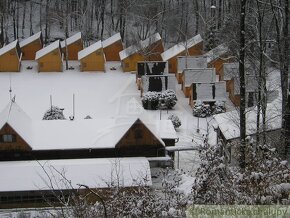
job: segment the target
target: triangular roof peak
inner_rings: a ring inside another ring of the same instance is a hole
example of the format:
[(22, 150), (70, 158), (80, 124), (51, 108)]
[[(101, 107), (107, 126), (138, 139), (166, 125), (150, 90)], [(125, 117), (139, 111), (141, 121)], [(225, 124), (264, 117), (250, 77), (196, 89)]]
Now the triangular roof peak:
[(87, 56), (95, 51), (96, 51), (101, 48), (102, 48), (102, 43), (100, 39), (99, 41), (93, 44), (88, 47), (87, 47), (82, 50), (78, 52), (78, 60), (80, 60)]
[[(79, 40), (82, 39), (82, 35), (81, 32), (79, 32), (70, 37), (66, 39), (67, 45), (70, 45)], [(65, 46), (65, 40), (61, 41), (61, 48), (64, 48)]]
[(148, 125), (139, 118), (137, 118), (133, 123), (127, 130), (119, 140), (116, 144), (116, 147), (119, 147), (121, 142), (122, 142), (122, 141), (132, 129), (132, 128), (137, 125), (141, 125), (146, 128), (144, 129), (154, 136), (161, 145), (165, 146), (165, 144), (161, 138), (155, 133), (151, 129)]
[(19, 44), (21, 48), (39, 39), (41, 39), (42, 36), (42, 32), (41, 31), (21, 41)]
[(0, 129), (2, 129), (7, 123), (27, 144), (31, 144), (32, 138), (31, 140), (32, 133), (31, 135), (32, 125), (32, 120), (22, 109), (16, 102), (12, 101), (0, 112)]
[(58, 40), (54, 42), (47, 46), (36, 52), (36, 55), (35, 60), (37, 60), (42, 57), (46, 55), (54, 50), (58, 48), (60, 48), (60, 41)]
[(16, 40), (12, 42), (7, 45), (6, 45), (2, 48), (0, 50), (0, 56), (4, 54), (17, 47), (18, 41), (19, 40)]
[(207, 63), (209, 63), (217, 59), (226, 54), (229, 50), (228, 46), (224, 43), (225, 44), (221, 44), (209, 51), (204, 55), (207, 56)]

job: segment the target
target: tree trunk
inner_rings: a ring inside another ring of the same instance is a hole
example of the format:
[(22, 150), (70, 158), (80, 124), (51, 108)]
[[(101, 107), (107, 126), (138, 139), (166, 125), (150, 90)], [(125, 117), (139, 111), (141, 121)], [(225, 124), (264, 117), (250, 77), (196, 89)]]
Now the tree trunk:
[(246, 164), (245, 157), (246, 135), (246, 113), (245, 109), (246, 109), (245, 88), (245, 69), (244, 65), (245, 61), (245, 26), (246, 8), (246, 4), (247, 0), (241, 0), (240, 19), (240, 39), (239, 60), (239, 66), (240, 88), (240, 153), (239, 164), (241, 169), (244, 169)]

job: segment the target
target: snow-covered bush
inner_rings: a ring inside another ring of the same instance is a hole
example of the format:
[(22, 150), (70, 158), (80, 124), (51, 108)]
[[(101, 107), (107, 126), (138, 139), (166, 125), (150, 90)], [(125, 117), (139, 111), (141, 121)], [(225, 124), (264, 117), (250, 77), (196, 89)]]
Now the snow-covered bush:
[(166, 90), (166, 91), (159, 93), (161, 92), (154, 92), (148, 91), (150, 92), (146, 92), (142, 98), (142, 104), (145, 110), (146, 109), (152, 110), (156, 110), (159, 108), (159, 104), (161, 101), (165, 109), (172, 109), (175, 105), (177, 101), (177, 98), (175, 92), (172, 90)]
[(225, 106), (223, 101), (216, 101), (213, 107), (212, 113), (215, 114), (224, 113), (226, 111)]
[(199, 117), (203, 117), (203, 118), (211, 115), (212, 114), (211, 110), (210, 105), (206, 105), (201, 101), (196, 101), (196, 102), (193, 108), (193, 116)]
[(169, 116), (168, 119), (171, 120), (173, 125), (175, 129), (179, 128), (181, 126), (181, 122), (178, 116), (173, 114)]
[(167, 108), (167, 109), (171, 109), (175, 106), (177, 102), (177, 98), (175, 92), (172, 90), (167, 90), (161, 93), (161, 97), (164, 101), (164, 103)]
[(157, 110), (159, 105), (159, 96), (160, 94), (156, 92), (152, 92), (148, 91), (150, 92), (146, 92), (142, 98), (142, 104), (145, 110), (146, 109), (153, 110)]
[(46, 111), (43, 117), (43, 120), (64, 120), (66, 119), (63, 113), (64, 108), (60, 108), (56, 106), (52, 106), (51, 108)]
[[(220, 144), (213, 146), (207, 145), (200, 152), (201, 163), (195, 175), (196, 177), (195, 182), (192, 188), (192, 198), (191, 200), (197, 204), (221, 204), (219, 205), (232, 204), (259, 205), (280, 204), (289, 205), (290, 201), (289, 190), (290, 192), (290, 170), (285, 161), (279, 160), (278, 156), (273, 149), (269, 148), (262, 150), (256, 151), (252, 148), (256, 146), (247, 146), (246, 153), (246, 165), (245, 169), (241, 169), (236, 166), (232, 166), (227, 163), (227, 158), (222, 151), (225, 148)], [(230, 146), (240, 146), (236, 143)]]

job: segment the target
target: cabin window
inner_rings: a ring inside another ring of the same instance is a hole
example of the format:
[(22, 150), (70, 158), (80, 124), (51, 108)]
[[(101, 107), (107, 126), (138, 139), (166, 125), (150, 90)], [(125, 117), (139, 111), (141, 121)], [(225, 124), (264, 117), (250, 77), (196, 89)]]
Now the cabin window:
[(11, 143), (16, 141), (16, 139), (15, 135), (11, 134), (4, 134), (2, 135), (1, 136), (1, 142), (7, 143)]
[(143, 137), (142, 130), (140, 129), (136, 129), (134, 132), (135, 139), (141, 139)]

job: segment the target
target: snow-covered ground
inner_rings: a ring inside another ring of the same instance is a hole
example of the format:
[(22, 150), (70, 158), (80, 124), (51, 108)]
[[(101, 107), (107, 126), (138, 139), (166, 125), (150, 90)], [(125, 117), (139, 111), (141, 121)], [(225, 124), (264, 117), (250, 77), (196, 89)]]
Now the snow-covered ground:
[[(11, 96), (16, 98), (17, 103), (33, 120), (41, 120), (46, 110), (50, 108), (50, 96), (52, 96), (52, 104), (64, 108), (64, 114), (67, 118), (73, 114), (73, 95), (75, 95), (75, 119), (82, 119), (88, 115), (94, 119), (103, 118), (123, 119), (132, 116), (146, 116), (150, 119), (167, 119), (170, 114), (175, 114), (181, 119), (182, 125), (177, 131), (179, 139), (176, 145), (181, 146), (185, 145), (198, 146), (202, 144), (208, 131), (209, 133), (209, 143), (215, 143), (216, 139), (216, 135), (211, 126), (212, 118), (197, 118), (192, 116), (191, 108), (188, 103), (188, 98), (185, 98), (180, 86), (176, 83), (176, 91), (178, 99), (178, 103), (173, 110), (165, 111), (144, 111), (141, 105), (140, 91), (138, 91), (135, 81), (135, 74), (123, 73), (119, 62), (108, 62), (106, 65), (106, 72), (79, 72), (79, 62), (70, 60), (69, 65), (71, 69), (60, 73), (56, 72), (42, 73), (38, 73), (37, 68), (37, 63), (34, 61), (22, 61), (22, 69), (20, 73), (0, 73), (0, 112), (7, 105), (10, 99), (10, 94), (9, 92), (10, 86), (12, 91)], [(185, 151), (176, 152), (176, 158), (175, 167), (185, 171), (194, 172), (198, 165), (199, 161), (197, 150)], [(227, 107), (232, 109), (232, 104), (228, 100)], [(200, 130), (199, 134), (197, 131), (198, 127)], [(32, 66), (32, 70), (27, 68)]]

